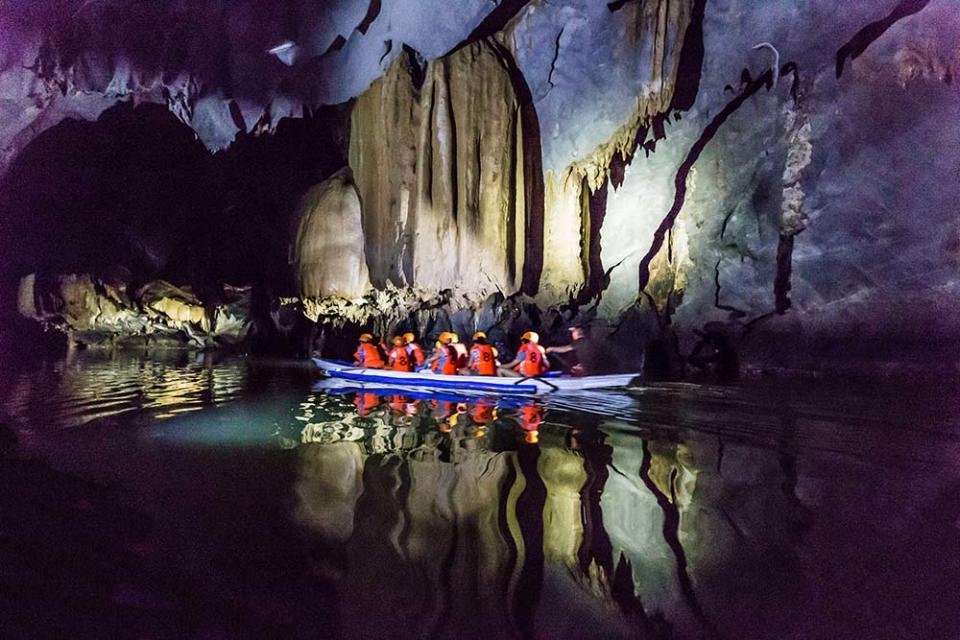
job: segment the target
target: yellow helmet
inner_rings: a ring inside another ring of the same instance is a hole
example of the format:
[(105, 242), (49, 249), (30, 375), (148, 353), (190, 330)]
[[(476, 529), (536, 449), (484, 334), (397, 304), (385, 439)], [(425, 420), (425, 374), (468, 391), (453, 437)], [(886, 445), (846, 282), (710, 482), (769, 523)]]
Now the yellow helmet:
[(438, 341), (443, 344), (449, 344), (453, 342), (453, 338), (454, 334), (447, 332), (442, 332), (439, 336)]
[(451, 342), (455, 343), (459, 342), (459, 335), (453, 332), (450, 332), (449, 335), (451, 338)]
[(521, 340), (527, 340), (535, 344), (539, 343), (539, 336), (536, 332), (528, 331), (521, 336)]
[(362, 333), (359, 337), (359, 341), (364, 342), (368, 342), (373, 340), (373, 336), (369, 333)]
[(407, 343), (415, 342), (416, 338), (415, 334), (411, 332), (407, 332), (402, 335), (403, 340)]
[(404, 346), (405, 342), (403, 337), (399, 336), (395, 336), (392, 340), (392, 344), (398, 347)]
[(481, 331), (477, 331), (472, 337), (473, 340), (477, 340), (479, 338), (486, 339), (487, 335), (483, 332)]

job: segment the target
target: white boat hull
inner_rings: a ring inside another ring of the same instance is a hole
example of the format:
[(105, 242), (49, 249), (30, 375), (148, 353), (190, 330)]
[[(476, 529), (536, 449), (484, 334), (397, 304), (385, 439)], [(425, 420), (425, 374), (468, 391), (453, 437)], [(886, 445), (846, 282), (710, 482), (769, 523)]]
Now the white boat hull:
[(357, 385), (412, 387), (486, 393), (532, 395), (562, 391), (567, 392), (590, 389), (602, 389), (628, 386), (639, 374), (635, 373), (581, 377), (567, 376), (540, 378), (521, 378), (490, 376), (439, 375), (429, 371), (417, 372), (406, 372), (358, 367), (343, 363), (313, 358), (315, 365), (326, 375), (351, 382)]

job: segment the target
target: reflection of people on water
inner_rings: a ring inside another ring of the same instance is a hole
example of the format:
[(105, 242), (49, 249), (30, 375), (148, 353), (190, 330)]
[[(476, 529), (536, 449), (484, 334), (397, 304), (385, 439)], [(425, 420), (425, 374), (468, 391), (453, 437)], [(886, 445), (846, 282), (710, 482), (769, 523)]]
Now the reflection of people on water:
[(482, 398), (475, 403), (470, 411), (471, 418), (478, 424), (483, 425), (492, 423), (497, 418), (496, 404), (494, 400), (490, 399)]
[(380, 403), (380, 396), (374, 393), (356, 393), (354, 399), (354, 403), (360, 416), (368, 416)]
[(390, 397), (388, 404), (388, 406), (392, 412), (400, 414), (407, 414), (406, 408), (408, 404), (408, 397), (401, 395), (395, 395)]
[(532, 444), (539, 442), (539, 429), (544, 420), (542, 407), (534, 402), (519, 408), (517, 415), (521, 429), (525, 432), (525, 441)]

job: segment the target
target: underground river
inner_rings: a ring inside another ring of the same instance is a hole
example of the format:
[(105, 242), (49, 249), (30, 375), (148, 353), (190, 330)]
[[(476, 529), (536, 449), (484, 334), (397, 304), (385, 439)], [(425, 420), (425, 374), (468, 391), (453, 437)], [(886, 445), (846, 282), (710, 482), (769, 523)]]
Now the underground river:
[(0, 465), (0, 620), (6, 637), (295, 638), (374, 637), (391, 628), (395, 637), (572, 638), (936, 638), (960, 634), (960, 417), (956, 389), (779, 381), (722, 386), (667, 384), (536, 400), (369, 394), (324, 390), (304, 363), (183, 354), (117, 355), (80, 351), (64, 358), (17, 361), (0, 378), (3, 425)]

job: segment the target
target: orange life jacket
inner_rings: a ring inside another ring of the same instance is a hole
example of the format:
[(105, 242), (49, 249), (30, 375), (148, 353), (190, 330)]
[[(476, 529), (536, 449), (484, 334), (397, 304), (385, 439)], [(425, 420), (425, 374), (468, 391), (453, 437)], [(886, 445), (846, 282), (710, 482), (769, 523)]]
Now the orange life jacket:
[(405, 347), (397, 347), (390, 351), (389, 359), (389, 363), (392, 369), (396, 371), (402, 371), (409, 372), (413, 370), (413, 365), (410, 356)]
[(411, 354), (415, 362), (416, 366), (423, 366), (425, 360), (425, 356), (421, 347), (416, 343), (409, 343), (406, 347), (409, 354)]
[(354, 356), (355, 360), (359, 362), (361, 366), (369, 368), (384, 369), (385, 364), (379, 349), (374, 345), (370, 343), (360, 343)]
[(400, 395), (390, 397), (388, 405), (392, 412), (401, 414), (405, 413), (406, 406), (407, 402), (407, 397)]
[(445, 375), (457, 375), (459, 370), (457, 365), (458, 355), (455, 349), (452, 345), (442, 345), (441, 349), (445, 352), (438, 362), (438, 373)]
[(533, 431), (538, 430), (544, 419), (541, 406), (534, 404), (521, 407), (518, 416), (521, 428), (526, 431)]
[(488, 424), (494, 421), (496, 417), (496, 406), (492, 404), (480, 403), (472, 407), (471, 416), (476, 423), (481, 424)]
[(360, 416), (366, 416), (372, 412), (380, 403), (380, 398), (376, 394), (370, 393), (357, 393), (354, 399), (354, 403)]
[(469, 367), (479, 375), (484, 376), (493, 376), (497, 373), (495, 352), (493, 347), (487, 344), (475, 344), (471, 349), (470, 354)]
[(467, 347), (463, 344), (458, 342), (451, 345), (456, 353), (456, 366), (458, 370), (468, 366), (469, 354)]
[(519, 372), (524, 376), (539, 376), (546, 372), (548, 369), (541, 347), (534, 343), (531, 342), (523, 344), (518, 352), (518, 357), (523, 356), (522, 360), (514, 369)]

